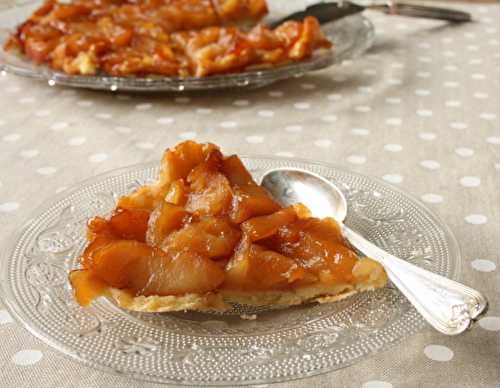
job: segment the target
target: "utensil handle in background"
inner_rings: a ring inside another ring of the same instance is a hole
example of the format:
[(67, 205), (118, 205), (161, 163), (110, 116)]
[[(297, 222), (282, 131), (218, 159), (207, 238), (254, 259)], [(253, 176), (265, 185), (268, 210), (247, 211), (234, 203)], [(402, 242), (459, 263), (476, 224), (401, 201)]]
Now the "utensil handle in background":
[(351, 244), (367, 256), (382, 264), (387, 272), (389, 278), (418, 311), (432, 326), (443, 334), (456, 335), (463, 332), (482, 314), (486, 312), (488, 303), (485, 297), (477, 291), (459, 283), (409, 263), (390, 254), (367, 240), (362, 236), (344, 225), (343, 229), (344, 235)]
[(433, 19), (444, 20), (452, 22), (470, 22), (472, 19), (470, 14), (466, 12), (451, 9), (420, 5), (396, 2), (391, 2), (390, 6), (386, 4), (382, 5), (371, 5), (366, 8), (380, 11), (390, 15), (395, 15)]

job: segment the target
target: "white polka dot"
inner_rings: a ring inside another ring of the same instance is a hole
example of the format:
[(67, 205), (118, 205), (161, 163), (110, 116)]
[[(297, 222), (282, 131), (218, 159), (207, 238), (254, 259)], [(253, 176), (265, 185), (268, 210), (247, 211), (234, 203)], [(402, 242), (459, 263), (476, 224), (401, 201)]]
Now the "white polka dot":
[(8, 311), (7, 311), (3, 309), (1, 310), (0, 311), (0, 324), (4, 324), (11, 323), (14, 321)]
[(397, 97), (387, 97), (385, 100), (386, 103), (394, 105), (400, 104), (402, 102), (401, 98)]
[(367, 158), (365, 156), (361, 155), (349, 155), (346, 160), (350, 163), (355, 164), (363, 164), (365, 163)]
[(118, 133), (127, 134), (131, 133), (132, 132), (131, 128), (128, 127), (118, 126), (114, 128)]
[(71, 138), (68, 140), (68, 144), (72, 146), (79, 146), (85, 143), (87, 138), (79, 136), (81, 137), (75, 137)]
[(137, 142), (135, 145), (137, 148), (145, 150), (153, 149), (154, 148), (154, 144), (149, 142)]
[(449, 88), (457, 88), (459, 85), (459, 83), (454, 81), (447, 81), (443, 83), (444, 87)]
[(424, 71), (420, 71), (416, 73), (416, 76), (419, 78), (428, 78), (432, 75), (430, 74), (432, 73)]
[(93, 101), (87, 100), (81, 100), (77, 102), (77, 106), (85, 108), (93, 106)]
[(135, 109), (141, 111), (145, 111), (151, 109), (153, 105), (150, 103), (140, 103), (142, 104), (137, 104), (135, 107)]
[(112, 118), (112, 114), (106, 113), (99, 113), (95, 115), (95, 117), (100, 119), (107, 120)]
[(381, 178), (390, 183), (394, 183), (395, 184), (400, 183), (403, 181), (403, 177), (401, 175), (397, 174), (386, 174)]
[(434, 204), (441, 203), (443, 202), (443, 198), (441, 195), (430, 193), (428, 193), (421, 196), (421, 199), (425, 202)]
[(177, 97), (173, 100), (177, 103), (182, 104), (186, 104), (190, 102), (192, 100), (188, 97)]
[(0, 203), (0, 212), (6, 213), (15, 211), (16, 210), (19, 208), (19, 203), (15, 202), (6, 202), (4, 203)]
[(465, 176), (459, 179), (460, 184), (465, 187), (476, 187), (480, 186), (481, 182), (480, 178), (476, 176)]
[(248, 106), (250, 104), (250, 100), (240, 99), (239, 100), (235, 100), (233, 103), (234, 106), (242, 107), (244, 106)]
[(471, 78), (475, 80), (482, 80), (486, 79), (486, 76), (483, 74), (479, 73), (475, 73), (471, 75)]
[(463, 157), (469, 157), (473, 155), (474, 154), (474, 150), (469, 148), (463, 147), (459, 147), (455, 149), (455, 153), (460, 156)]
[(432, 62), (432, 58), (427, 56), (421, 56), (417, 58), (417, 60), (423, 63), (428, 63)]
[(303, 83), (299, 86), (303, 89), (306, 90), (311, 90), (316, 89), (316, 85), (311, 83)]
[(473, 94), (473, 97), (477, 99), (486, 99), (490, 96), (486, 93), (481, 92), (477, 92)]
[(245, 137), (245, 141), (252, 144), (256, 144), (263, 143), (264, 141), (264, 137), (259, 135), (251, 135), (253, 136), (249, 136)]
[(500, 171), (500, 163), (495, 163), (494, 165), (495, 169)]
[(405, 23), (397, 23), (395, 26), (396, 29), (401, 30), (405, 30), (409, 28), (407, 24)]
[(184, 140), (188, 140), (195, 139), (197, 135), (197, 133), (193, 131), (189, 131), (187, 132), (183, 132), (178, 135), (179, 138)]
[(402, 80), (401, 79), (391, 78), (387, 80), (387, 83), (391, 85), (400, 85), (402, 84)]
[(483, 272), (491, 272), (495, 270), (496, 268), (496, 264), (490, 260), (476, 259), (471, 262), (471, 264), (472, 268), (478, 271)]
[(399, 144), (387, 144), (385, 145), (384, 146), (384, 150), (391, 152), (399, 152), (404, 148)]
[(21, 89), (20, 87), (16, 86), (11, 86), (9, 87), (4, 90), (8, 93), (16, 93), (20, 91)]
[(266, 118), (270, 118), (274, 116), (274, 112), (270, 110), (261, 110), (263, 111), (259, 111), (258, 114), (261, 117)]
[(161, 124), (162, 125), (168, 125), (173, 123), (174, 121), (175, 120), (171, 117), (161, 117), (157, 119), (157, 123)]
[(314, 140), (314, 145), (321, 148), (327, 148), (331, 146), (332, 142), (331, 140), (327, 139), (319, 139), (315, 141)]
[(419, 138), (423, 140), (430, 141), (434, 140), (436, 138), (436, 134), (435, 133), (427, 132), (423, 132), (419, 133)]
[(294, 104), (294, 107), (299, 110), (305, 110), (310, 108), (310, 103), (306, 102), (299, 102)]
[(9, 134), (2, 137), (2, 140), (6, 142), (14, 142), (18, 141), (21, 137), (21, 135), (17, 133), (11, 133), (13, 134)]
[(362, 128), (353, 128), (352, 130), (351, 128), (351, 133), (356, 136), (368, 136), (370, 132), (368, 129)]
[[(210, 114), (214, 111), (213, 110), (209, 108), (198, 108), (197, 110), (196, 108), (196, 113), (199, 114), (205, 115)], [(171, 119), (172, 121), (173, 123), (173, 119)]]
[(369, 94), (373, 92), (373, 89), (371, 87), (367, 87), (361, 86), (362, 87), (358, 87), (358, 91), (363, 94)]
[(424, 49), (428, 49), (432, 47), (431, 46), (429, 43), (425, 42), (422, 42), (418, 44), (417, 47)]
[(447, 65), (442, 68), (447, 71), (453, 72), (458, 70), (458, 67), (454, 65)]
[(55, 191), (56, 194), (60, 193), (68, 189), (67, 188), (66, 186), (60, 186), (62, 187), (58, 187)]
[(363, 383), (361, 388), (393, 388), (393, 386), (391, 383), (383, 381), (375, 380), (371, 380), (373, 381), (370, 381)]
[(38, 154), (39, 156), (39, 151), (35, 149), (31, 149), (27, 150), (24, 150), (20, 152), (21, 157), (28, 159), (36, 157)]
[(338, 119), (336, 115), (326, 115), (321, 117), (321, 120), (327, 122), (336, 122)]
[(491, 136), (486, 139), (487, 142), (494, 145), (500, 145), (500, 136)]
[(489, 219), (485, 216), (481, 214), (470, 214), (465, 217), (465, 221), (468, 223), (476, 225), (486, 224), (488, 220)]
[(361, 72), (363, 72), (363, 74), (368, 75), (376, 75), (377, 73), (378, 72), (374, 69), (365, 69)]
[(428, 96), (432, 93), (429, 90), (425, 89), (418, 89), (414, 91), (417, 96)]
[(67, 128), (68, 124), (65, 122), (57, 122), (53, 124), (52, 124), (50, 128), (55, 131), (59, 131), (63, 129)]
[(482, 328), (489, 331), (500, 331), (500, 317), (496, 317), (493, 316), (489, 317), (485, 317), (479, 320), (479, 324), (481, 328)]
[(440, 168), (440, 163), (434, 160), (424, 160), (420, 162), (420, 165), (425, 168), (431, 170), (435, 170)]
[(239, 124), (233, 121), (225, 121), (220, 123), (220, 126), (223, 128), (229, 129), (230, 128), (236, 128), (238, 125)]
[(271, 97), (275, 98), (279, 98), (284, 96), (284, 93), (281, 91), (271, 91), (267, 94)]
[(24, 104), (30, 104), (35, 102), (35, 98), (33, 97), (26, 97), (19, 99), (19, 103)]
[(491, 121), (496, 119), (496, 114), (491, 112), (484, 112), (480, 114), (480, 118), (486, 120)]
[(442, 55), (446, 57), (455, 57), (456, 55), (457, 54), (453, 51), (450, 50), (446, 50), (442, 52)]
[(389, 125), (394, 126), (398, 126), (402, 124), (402, 122), (401, 118), (387, 118), (385, 121), (386, 124)]
[(342, 99), (344, 97), (340, 94), (336, 93), (334, 94), (329, 94), (327, 97), (328, 100), (333, 101), (338, 101)]
[(446, 107), (457, 108), (455, 107), (459, 107), (463, 104), (459, 101), (455, 100), (449, 100), (445, 102)]
[(445, 346), (439, 345), (429, 345), (424, 348), (424, 353), (429, 359), (442, 362), (449, 361), (453, 358), (454, 354), (452, 350)]
[(99, 163), (103, 162), (109, 158), (108, 154), (104, 153), (95, 153), (97, 154), (93, 154), (88, 157), (89, 162), (94, 163)]
[(285, 131), (295, 133), (301, 132), (303, 130), (302, 126), (296, 125), (290, 125), (285, 127)]
[(366, 113), (371, 111), (371, 107), (369, 106), (356, 106), (355, 109), (357, 112)]
[(474, 58), (469, 61), (469, 64), (474, 65), (479, 65), (483, 63), (483, 60), (479, 58)]
[(425, 117), (429, 117), (433, 116), (433, 112), (431, 110), (425, 109), (420, 109), (416, 112), (418, 116)]
[(449, 124), (450, 127), (454, 129), (466, 129), (468, 125), (462, 122), (453, 122)]
[(391, 64), (391, 67), (397, 69), (401, 69), (405, 67), (405, 65), (403, 63), (399, 62), (395, 62)]
[(287, 157), (291, 158), (295, 156), (292, 152), (284, 151), (279, 151), (281, 152), (276, 152), (276, 155), (280, 157)]
[(45, 175), (46, 176), (54, 174), (57, 170), (55, 167), (49, 166), (44, 166), (46, 167), (41, 167), (36, 170), (37, 173), (41, 175)]
[(41, 360), (43, 356), (42, 352), (38, 350), (28, 349), (26, 350), (22, 350), (16, 353), (12, 356), (12, 362), (17, 365), (24, 366), (32, 365), (37, 363)]
[(49, 110), (39, 110), (35, 112), (35, 116), (40, 117), (45, 117), (50, 115), (51, 113), (51, 111)]

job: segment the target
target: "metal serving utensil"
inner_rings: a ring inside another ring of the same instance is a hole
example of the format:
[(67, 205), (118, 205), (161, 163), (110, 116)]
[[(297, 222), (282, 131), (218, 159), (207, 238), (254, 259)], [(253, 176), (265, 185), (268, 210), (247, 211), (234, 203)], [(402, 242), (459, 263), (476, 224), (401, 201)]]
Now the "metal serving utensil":
[(415, 4), (388, 1), (384, 3), (376, 3), (367, 6), (363, 6), (349, 1), (342, 0), (337, 2), (324, 2), (311, 5), (302, 11), (295, 12), (278, 20), (269, 22), (270, 27), (276, 27), (282, 23), (289, 20), (302, 20), (307, 16), (315, 16), (321, 24), (337, 20), (347, 16), (362, 12), (367, 9), (377, 10), (385, 13), (389, 15), (395, 15), (424, 18), (444, 20), (451, 22), (468, 22), (472, 20), (470, 14), (465, 12), (444, 8), (419, 5)]
[(300, 202), (305, 204), (315, 217), (333, 217), (341, 226), (344, 237), (356, 248), (364, 254), (382, 264), (392, 282), (412, 304), (428, 323), (443, 334), (456, 335), (466, 331), (477, 318), (486, 312), (488, 305), (486, 298), (479, 292), (464, 285), (411, 264), (390, 254), (372, 243), (342, 223), (347, 215), (347, 201), (342, 192), (331, 182), (320, 176), (305, 170), (286, 168), (278, 168), (266, 172), (262, 178), (261, 185), (267, 189), (276, 200), (285, 206)]

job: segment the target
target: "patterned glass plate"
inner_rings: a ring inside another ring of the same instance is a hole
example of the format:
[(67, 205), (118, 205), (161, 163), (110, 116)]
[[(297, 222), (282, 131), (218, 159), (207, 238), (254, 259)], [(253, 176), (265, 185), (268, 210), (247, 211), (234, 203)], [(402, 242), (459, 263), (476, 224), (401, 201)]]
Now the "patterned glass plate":
[[(98, 299), (90, 308), (82, 308), (75, 303), (67, 278), (69, 271), (77, 267), (77, 258), (83, 251), (86, 219), (91, 216), (109, 214), (117, 197), (158, 176), (157, 162), (125, 168), (93, 178), (59, 195), (41, 208), (12, 241), (12, 246), (3, 262), (1, 282), (4, 298), (13, 315), (35, 335), (61, 352), (92, 367), (139, 379), (163, 383), (215, 385), (259, 384), (301, 378), (342, 368), (380, 351), (416, 332), (424, 326), (423, 320), (398, 291), (391, 286), (372, 292), (363, 293), (333, 304), (313, 304), (278, 310), (260, 310), (256, 320), (243, 320), (239, 318), (242, 306), (237, 306), (231, 313), (133, 313), (122, 310), (105, 298)], [(347, 224), (393, 254), (442, 275), (457, 279), (460, 257), (456, 242), (447, 227), (419, 202), (397, 189), (378, 180), (327, 165), (273, 158), (244, 158), (245, 163), (257, 179), (267, 169), (286, 166), (308, 169), (335, 181), (346, 194), (350, 206)]]
[[(116, 91), (161, 91), (178, 92), (200, 90), (209, 90), (231, 88), (258, 88), (280, 80), (302, 76), (308, 72), (328, 67), (336, 63), (359, 56), (372, 45), (374, 37), (374, 28), (371, 22), (364, 16), (357, 14), (323, 26), (323, 31), (335, 44), (335, 50), (320, 50), (311, 59), (301, 62), (268, 69), (247, 71), (240, 73), (202, 78), (152, 77), (145, 78), (133, 77), (87, 76), (68, 75), (61, 72), (54, 71), (47, 67), (34, 65), (28, 58), (0, 49), (0, 70), (18, 75), (46, 81), (52, 86), (57, 84), (75, 87)], [(35, 0), (9, 0), (0, 5), (0, 42), (1, 48), (15, 26), (29, 16), (39, 2)], [(276, 13), (281, 14), (287, 10), (285, 5), (275, 7)]]

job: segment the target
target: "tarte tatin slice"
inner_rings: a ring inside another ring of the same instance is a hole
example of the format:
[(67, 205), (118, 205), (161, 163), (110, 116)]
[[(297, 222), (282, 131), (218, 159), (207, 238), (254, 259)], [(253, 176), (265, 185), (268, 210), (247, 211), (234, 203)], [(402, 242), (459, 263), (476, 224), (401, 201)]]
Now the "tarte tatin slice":
[(129, 195), (120, 198), (113, 213), (108, 218), (94, 217), (88, 222), (87, 231), (88, 244), (80, 259), (81, 269), (71, 272), (70, 279), (78, 303), (85, 306), (99, 296), (110, 296), (119, 306), (131, 310), (153, 312), (188, 310), (229, 309), (231, 302), (250, 305), (275, 305), (286, 306), (312, 302), (333, 302), (358, 292), (383, 287), (388, 279), (382, 266), (369, 258), (360, 258), (345, 241), (335, 220), (331, 218), (320, 219), (311, 217), (309, 210), (301, 203), (283, 209), (265, 190), (256, 183), (240, 159), (234, 155), (225, 158), (217, 146), (186, 141), (165, 152), (157, 182), (149, 186), (144, 186)]

